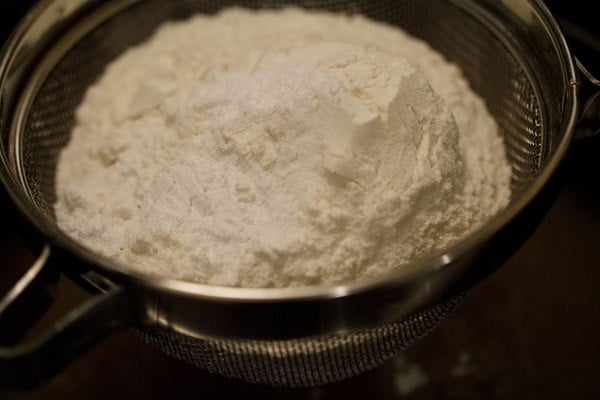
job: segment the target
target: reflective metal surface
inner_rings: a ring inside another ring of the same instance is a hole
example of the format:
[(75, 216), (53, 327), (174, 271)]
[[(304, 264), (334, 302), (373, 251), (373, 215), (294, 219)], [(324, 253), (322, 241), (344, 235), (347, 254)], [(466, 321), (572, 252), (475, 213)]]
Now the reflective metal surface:
[[(156, 325), (189, 337), (274, 341), (263, 354), (275, 348), (277, 341), (302, 338), (309, 341), (315, 336), (337, 335), (335, 343), (351, 336), (348, 331), (362, 330), (376, 342), (376, 330), (387, 324), (395, 324), (421, 309), (418, 319), (435, 314), (424, 308), (460, 292), (497, 267), (526, 239), (545, 211), (551, 193), (541, 196), (542, 190), (552, 191), (548, 184), (570, 144), (578, 109), (578, 82), (572, 58), (555, 23), (543, 5), (536, 1), (398, 1), (308, 1), (295, 3), (337, 11), (353, 11), (399, 25), (415, 35), (423, 38), (461, 67), (475, 90), (482, 96), (501, 127), (513, 171), (513, 199), (509, 207), (480, 230), (449, 250), (418, 261), (397, 273), (344, 285), (281, 289), (250, 289), (214, 287), (179, 281), (160, 280), (137, 274), (84, 248), (61, 232), (53, 220), (54, 170), (59, 149), (68, 141), (74, 110), (86, 88), (101, 73), (105, 65), (127, 47), (144, 39), (163, 20), (183, 18), (197, 11), (212, 12), (230, 3), (221, 1), (81, 1), (54, 0), (42, 2), (14, 35), (0, 60), (0, 118), (2, 138), (0, 178), (16, 205), (51, 243), (56, 261), (68, 272), (89, 278), (95, 286), (110, 288), (111, 281), (127, 289), (141, 290), (146, 317)], [(243, 3), (253, 7), (280, 5), (286, 2), (251, 1)], [(165, 348), (177, 340), (164, 334)], [(304, 381), (282, 380), (283, 384)], [(181, 351), (190, 346), (183, 343)]]
[[(600, 166), (600, 138), (575, 145), (569, 155), (573, 165), (567, 172), (566, 186), (547, 217), (527, 243), (501, 268), (470, 291), (469, 295), (427, 336), (413, 344), (398, 357), (369, 372), (342, 382), (313, 389), (278, 389), (219, 376), (167, 356), (153, 346), (145, 344), (133, 331), (124, 331), (102, 342), (41, 388), (26, 392), (0, 391), (0, 398), (4, 400), (74, 399), (99, 400), (122, 398), (132, 400), (194, 398), (211, 399), (239, 399), (356, 400), (365, 398), (391, 400), (477, 400), (537, 399), (552, 400), (600, 398), (597, 373), (600, 369), (600, 343), (597, 339), (600, 321), (595, 317), (600, 306), (600, 270), (597, 266), (600, 255), (600, 188), (593, 179)], [(52, 321), (90, 295), (64, 278), (58, 300), (43, 322), (35, 327), (30, 337), (52, 326)], [(5, 256), (2, 260), (14, 263), (23, 256)]]
[[(481, 61), (476, 64), (471, 57), (463, 59), (463, 67), (475, 88), (500, 78), (490, 75), (495, 69), (486, 73), (485, 64), (498, 64), (505, 55), (513, 68), (524, 59), (518, 52), (527, 50), (539, 54), (541, 58), (527, 57), (527, 64), (548, 64), (533, 71), (523, 65), (523, 72), (506, 70), (508, 80), (495, 83), (494, 87), (512, 85), (517, 99), (522, 97), (523, 90), (543, 91), (546, 96), (538, 95), (527, 102), (510, 106), (505, 118), (498, 121), (503, 125), (515, 172), (517, 195), (510, 208), (480, 231), (446, 253), (420, 262), (402, 273), (339, 287), (314, 287), (303, 289), (253, 289), (219, 288), (180, 282), (159, 281), (127, 272), (127, 267), (116, 265), (79, 246), (61, 232), (51, 220), (53, 194), (53, 164), (57, 151), (66, 142), (68, 131), (64, 129), (52, 135), (38, 115), (61, 109), (43, 109), (59, 102), (72, 112), (85, 88), (85, 82), (71, 82), (67, 85), (58, 85), (44, 98), (37, 92), (40, 87), (51, 71), (64, 77), (69, 71), (81, 80), (81, 73), (56, 68), (54, 64), (83, 34), (95, 27), (103, 19), (133, 2), (93, 2), (48, 1), (41, 3), (37, 10), (38, 17), (30, 19), (30, 26), (22, 26), (20, 35), (5, 52), (3, 74), (3, 142), (5, 146), (3, 179), (20, 206), (40, 229), (51, 237), (59, 247), (66, 249), (112, 277), (129, 281), (132, 277), (147, 286), (184, 296), (191, 296), (210, 300), (240, 302), (261, 302), (348, 298), (355, 294), (384, 289), (418, 281), (410, 275), (441, 274), (485, 242), (520, 211), (541, 188), (556, 167), (568, 144), (575, 116), (575, 71), (561, 37), (543, 6), (535, 3), (530, 7), (528, 20), (515, 20), (512, 26), (507, 24), (519, 14), (511, 15), (509, 9), (500, 9), (496, 2), (482, 2), (476, 5), (470, 2), (456, 1), (461, 9), (441, 0), (427, 7), (414, 5), (419, 12), (442, 9), (439, 17), (448, 18), (448, 9), (460, 14), (465, 6), (483, 18), (494, 18), (489, 20), (472, 20), (467, 13), (463, 17), (467, 23), (480, 24), (476, 29), (487, 29), (492, 41), (493, 30), (499, 30), (497, 39), (513, 46), (492, 60), (489, 53), (480, 55)], [(143, 33), (127, 42), (118, 41), (110, 54), (100, 53), (100, 37), (91, 37), (85, 45), (95, 44), (94, 52), (99, 60), (86, 59), (86, 64), (76, 63), (70, 67), (88, 68), (87, 64), (94, 62), (100, 65), (94, 67), (97, 76), (106, 61), (131, 44), (137, 42), (151, 32), (153, 27), (172, 13), (179, 18), (190, 12), (188, 3), (182, 2), (175, 6), (150, 7), (149, 2), (135, 4), (128, 17), (146, 10), (136, 21), (139, 25), (122, 28)], [(42, 53), (45, 57), (27, 82), (20, 82), (25, 91), (12, 92), (10, 87), (16, 87), (19, 75), (13, 75), (15, 70), (22, 71), (36, 67), (32, 53)], [(519, 107), (533, 107), (533, 116), (540, 115), (542, 119), (523, 132), (518, 127)], [(52, 48), (46, 48), (53, 31), (63, 29), (69, 17), (84, 12), (91, 17), (78, 19)], [(541, 143), (531, 151), (511, 143), (520, 141), (529, 132)], [(46, 122), (52, 128), (59, 124), (68, 125), (73, 121), (63, 121), (60, 113), (51, 113), (53, 119)], [(380, 7), (389, 18), (390, 10), (376, 2), (369, 2), (365, 9), (372, 14)], [(435, 38), (450, 37), (444, 30), (430, 32), (430, 42), (435, 46)], [(460, 40), (460, 46), (474, 38), (458, 31), (452, 40)], [(543, 160), (542, 164), (530, 158), (527, 168), (522, 154), (531, 154)], [(334, 8), (346, 7), (346, 2), (317, 2)], [(488, 104), (492, 111), (504, 107), (500, 98)], [(221, 2), (198, 2), (211, 9), (225, 4)], [(528, 182), (525, 193), (518, 193), (522, 182)], [(509, 74), (524, 74), (513, 81)], [(154, 21), (148, 22), (148, 12), (155, 16)], [(478, 73), (469, 72), (478, 64)], [(507, 94), (506, 102), (516, 101)], [(413, 18), (413, 27), (421, 24)], [(11, 121), (12, 133), (6, 133)], [(105, 35), (115, 30), (100, 31)], [(391, 15), (401, 17), (397, 10)], [(529, 84), (531, 89), (520, 87)], [(93, 75), (86, 82), (94, 81)], [(22, 61), (16, 69), (16, 61)], [(17, 99), (19, 106), (13, 108)], [(17, 174), (6, 174), (11, 170)]]

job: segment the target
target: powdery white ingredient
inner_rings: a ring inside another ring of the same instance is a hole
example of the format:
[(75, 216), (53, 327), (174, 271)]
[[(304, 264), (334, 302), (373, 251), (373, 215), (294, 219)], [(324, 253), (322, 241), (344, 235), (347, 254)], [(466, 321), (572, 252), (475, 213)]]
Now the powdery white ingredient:
[(405, 356), (401, 355), (394, 358), (393, 363), (393, 386), (396, 394), (402, 397), (408, 396), (420, 388), (427, 385), (429, 381), (429, 378), (427, 374), (418, 364), (410, 362)]
[(449, 374), (453, 377), (462, 377), (471, 374), (475, 373), (477, 370), (477, 366), (472, 354), (464, 350), (459, 353), (457, 357), (456, 362), (452, 367)]
[(89, 90), (77, 112), (77, 124), (58, 164), (56, 216), (60, 227), (86, 245), (137, 270), (154, 275), (221, 285), (256, 287), (281, 287), (337, 282), (389, 272), (425, 254), (449, 246), (477, 228), (509, 202), (510, 170), (496, 126), (481, 100), (470, 89), (459, 70), (426, 45), (397, 29), (357, 16), (353, 17), (288, 9), (276, 11), (229, 9), (214, 17), (202, 16), (161, 27), (151, 40), (124, 53)]

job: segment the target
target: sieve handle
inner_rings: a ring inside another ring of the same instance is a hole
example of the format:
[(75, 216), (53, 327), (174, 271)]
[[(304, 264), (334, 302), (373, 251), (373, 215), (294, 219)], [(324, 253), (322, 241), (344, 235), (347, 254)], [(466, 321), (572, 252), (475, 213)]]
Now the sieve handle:
[(580, 61), (579, 59), (575, 58), (576, 64), (579, 71), (582, 76), (581, 82), (582, 90), (581, 90), (583, 98), (587, 98), (583, 105), (576, 133), (576, 139), (583, 139), (598, 135), (600, 131), (600, 80), (595, 77)]
[[(139, 298), (133, 289), (117, 288), (109, 292), (97, 295), (86, 301), (63, 317), (49, 330), (33, 341), (27, 343), (0, 347), (0, 387), (14, 389), (24, 389), (37, 386), (58, 373), (74, 359), (98, 341), (113, 332), (143, 322), (144, 313)], [(46, 245), (36, 261), (0, 302), (0, 327), (6, 327), (11, 313), (14, 321), (15, 308), (20, 299), (35, 290), (48, 267), (44, 268), (50, 256), (50, 246)]]

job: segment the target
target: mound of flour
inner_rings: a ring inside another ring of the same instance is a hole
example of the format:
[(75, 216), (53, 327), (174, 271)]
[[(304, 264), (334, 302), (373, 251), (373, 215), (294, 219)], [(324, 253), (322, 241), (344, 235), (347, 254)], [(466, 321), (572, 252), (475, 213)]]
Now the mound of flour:
[(103, 76), (88, 91), (77, 112), (77, 123), (58, 163), (56, 215), (59, 225), (70, 235), (96, 251), (148, 274), (220, 285), (255, 287), (284, 287), (344, 281), (385, 273), (428, 253), (449, 246), (477, 228), (509, 202), (510, 170), (496, 126), (481, 100), (470, 89), (458, 69), (422, 43), (398, 29), (361, 18), (289, 9), (273, 11), (228, 10), (212, 17), (204, 16), (162, 26), (150, 40), (126, 52), (109, 66)]

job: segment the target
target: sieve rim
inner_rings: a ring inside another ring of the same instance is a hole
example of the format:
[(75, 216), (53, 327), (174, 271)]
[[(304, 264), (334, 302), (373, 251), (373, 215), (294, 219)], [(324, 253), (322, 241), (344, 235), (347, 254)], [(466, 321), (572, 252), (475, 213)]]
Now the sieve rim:
[[(132, 270), (126, 265), (95, 253), (61, 231), (56, 224), (52, 224), (35, 206), (24, 185), (15, 175), (15, 169), (8, 160), (3, 143), (0, 142), (0, 179), (9, 196), (22, 214), (38, 229), (55, 249), (72, 255), (86, 266), (120, 283), (137, 285), (155, 291), (218, 302), (260, 303), (265, 302), (306, 301), (343, 298), (361, 294), (408, 286), (417, 281), (421, 281), (470, 257), (473, 250), (481, 248), (520, 214), (540, 193), (555, 173), (568, 150), (575, 128), (580, 106), (579, 97), (579, 83), (573, 58), (565, 39), (555, 19), (541, 0), (532, 0), (527, 2), (543, 23), (547, 34), (552, 39), (566, 75), (563, 99), (563, 109), (567, 111), (563, 117), (565, 129), (560, 141), (534, 180), (518, 198), (480, 228), (449, 248), (414, 261), (395, 271), (370, 278), (364, 278), (348, 283), (282, 288), (248, 288), (219, 286), (155, 277)], [(20, 23), (0, 52), (0, 94), (6, 81), (10, 62), (20, 44), (21, 40), (35, 21), (53, 4), (54, 0), (45, 0), (35, 6)], [(126, 0), (124, 4), (133, 4), (136, 0)], [(0, 120), (0, 129), (6, 123)], [(458, 1), (448, 0), (454, 4)]]

